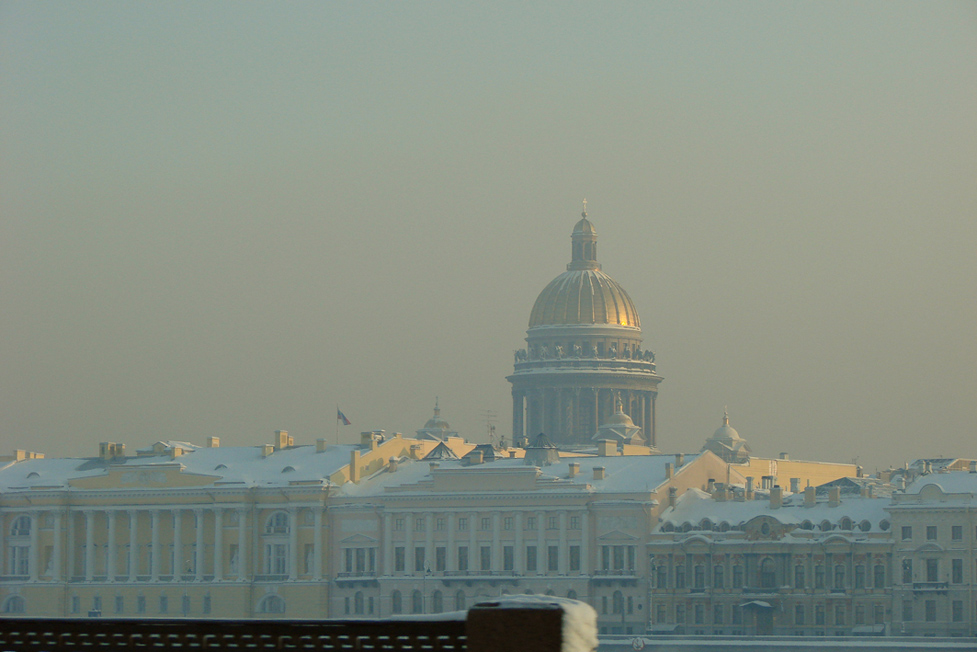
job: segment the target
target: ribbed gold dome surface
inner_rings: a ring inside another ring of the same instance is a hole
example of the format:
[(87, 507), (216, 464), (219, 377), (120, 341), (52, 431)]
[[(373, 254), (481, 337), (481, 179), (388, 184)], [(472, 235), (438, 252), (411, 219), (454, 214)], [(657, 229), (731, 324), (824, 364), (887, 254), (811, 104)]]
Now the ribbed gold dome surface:
[(547, 285), (537, 298), (530, 316), (529, 328), (554, 325), (591, 324), (606, 324), (640, 328), (640, 321), (633, 302), (624, 289), (612, 278), (598, 269), (578, 269), (565, 271)]

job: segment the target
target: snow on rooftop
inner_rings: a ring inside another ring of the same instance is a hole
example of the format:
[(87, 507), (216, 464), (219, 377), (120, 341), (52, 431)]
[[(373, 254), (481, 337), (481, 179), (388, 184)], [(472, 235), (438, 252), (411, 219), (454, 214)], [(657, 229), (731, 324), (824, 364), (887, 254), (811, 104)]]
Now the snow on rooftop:
[(964, 493), (977, 494), (977, 473), (971, 473), (967, 471), (952, 471), (945, 473), (927, 474), (918, 478), (906, 487), (905, 494), (918, 494), (927, 485), (936, 485), (945, 493), (963, 494)]

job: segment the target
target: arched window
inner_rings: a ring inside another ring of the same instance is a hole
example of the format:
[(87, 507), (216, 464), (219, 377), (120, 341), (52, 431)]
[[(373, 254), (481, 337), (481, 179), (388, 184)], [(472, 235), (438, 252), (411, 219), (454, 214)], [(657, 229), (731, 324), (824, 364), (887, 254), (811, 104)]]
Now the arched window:
[(852, 520), (848, 517), (843, 517), (840, 522), (840, 529), (847, 531), (850, 531), (852, 528)]
[(279, 511), (272, 514), (268, 519), (266, 523), (265, 534), (288, 534), (289, 530), (289, 518), (287, 513), (283, 511)]
[(825, 589), (825, 568), (822, 564), (818, 564), (815, 566), (814, 575), (815, 589)]
[(568, 599), (572, 599), (576, 600), (577, 598), (577, 593), (576, 591), (572, 589), (568, 591), (567, 596)]
[(704, 588), (705, 580), (705, 566), (702, 564), (696, 564), (693, 569), (693, 588), (700, 589)]
[(423, 613), (423, 596), (419, 590), (415, 590), (412, 594), (412, 613), (418, 614)]
[(461, 611), (466, 609), (466, 598), (465, 594), (463, 590), (458, 590), (455, 595), (455, 610)]
[(724, 588), (724, 567), (720, 564), (716, 564), (714, 567), (713, 588)]
[(551, 589), (548, 589), (545, 593), (545, 595), (550, 596), (555, 596), (555, 592)]
[(615, 591), (612, 597), (612, 614), (620, 614), (624, 613), (624, 600), (623, 595), (621, 591)]
[(25, 537), (30, 535), (31, 529), (31, 518), (27, 515), (20, 515), (14, 522), (11, 529), (11, 536), (16, 537), (23, 536)]
[(354, 614), (362, 615), (365, 611), (365, 607), (364, 598), (362, 591), (357, 591), (354, 595)]
[(15, 595), (9, 597), (5, 602), (3, 606), (3, 613), (14, 614), (21, 614), (25, 612), (25, 600), (20, 596)]
[(838, 589), (844, 588), (845, 584), (845, 566), (842, 564), (836, 564), (834, 567), (833, 584), (833, 588)]
[(402, 613), (402, 596), (400, 590), (394, 590), (391, 595), (391, 609), (392, 613), (397, 614)]
[(776, 587), (776, 565), (773, 559), (769, 558), (765, 558), (762, 562), (760, 568), (760, 584), (761, 588), (772, 588)]
[(885, 568), (883, 564), (876, 564), (874, 567), (874, 588), (880, 589), (885, 587)]
[(805, 569), (803, 565), (799, 564), (794, 567), (794, 588), (801, 589), (805, 589)]
[(432, 597), (432, 613), (440, 613), (444, 610), (443, 605), (443, 593), (439, 590), (434, 590)]
[(258, 613), (267, 614), (284, 614), (286, 609), (285, 601), (280, 597), (276, 595), (266, 595), (260, 601), (257, 609)]

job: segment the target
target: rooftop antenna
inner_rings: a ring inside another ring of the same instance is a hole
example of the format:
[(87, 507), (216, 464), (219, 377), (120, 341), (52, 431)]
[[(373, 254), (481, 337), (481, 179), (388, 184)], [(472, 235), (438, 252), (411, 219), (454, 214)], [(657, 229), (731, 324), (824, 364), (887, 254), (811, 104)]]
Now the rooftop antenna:
[(496, 429), (494, 422), (497, 416), (496, 411), (488, 409), (483, 412), (483, 416), (485, 419), (489, 444), (490, 442), (495, 448), (496, 444)]

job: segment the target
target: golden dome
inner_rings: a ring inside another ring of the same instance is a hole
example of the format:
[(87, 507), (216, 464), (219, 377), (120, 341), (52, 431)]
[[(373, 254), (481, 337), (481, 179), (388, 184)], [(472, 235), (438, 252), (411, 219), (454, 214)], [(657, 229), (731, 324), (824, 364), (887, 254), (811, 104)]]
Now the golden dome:
[(577, 324), (606, 324), (640, 328), (640, 321), (633, 302), (625, 290), (613, 279), (599, 269), (574, 269), (562, 273), (547, 285), (537, 298), (530, 316), (529, 327)]

